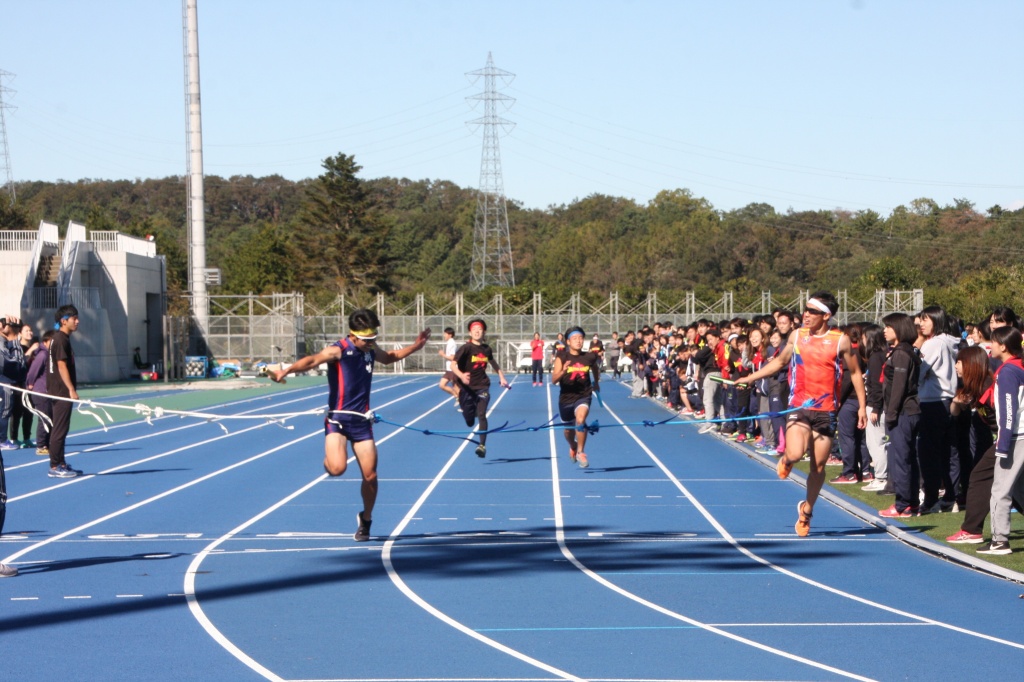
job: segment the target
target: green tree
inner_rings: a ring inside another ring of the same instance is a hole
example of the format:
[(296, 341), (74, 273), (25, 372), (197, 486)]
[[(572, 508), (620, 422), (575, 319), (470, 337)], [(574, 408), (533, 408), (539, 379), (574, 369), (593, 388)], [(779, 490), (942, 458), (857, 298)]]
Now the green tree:
[(308, 188), (296, 239), (303, 253), (300, 270), (303, 282), (308, 286), (321, 286), (339, 293), (361, 291), (390, 293), (393, 289), (391, 272), (394, 259), (389, 248), (390, 228), (369, 200), (363, 181), (355, 176), (361, 169), (353, 156), (339, 154), (325, 160), (322, 165), (325, 171)]

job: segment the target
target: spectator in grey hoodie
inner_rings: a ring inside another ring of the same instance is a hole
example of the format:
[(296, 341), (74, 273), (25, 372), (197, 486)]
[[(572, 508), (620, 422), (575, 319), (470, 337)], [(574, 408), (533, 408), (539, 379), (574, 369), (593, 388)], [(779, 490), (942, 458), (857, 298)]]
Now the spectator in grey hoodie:
[[(950, 414), (950, 407), (957, 388), (956, 359), (960, 334), (951, 334), (951, 320), (941, 306), (928, 306), (917, 316), (921, 362), (918, 394), (921, 412), (918, 453), (924, 488), (924, 499), (920, 509), (922, 514), (952, 510), (956, 502), (960, 478), (961, 464), (956, 446), (955, 423)], [(939, 497), (940, 487), (945, 491), (941, 501)]]

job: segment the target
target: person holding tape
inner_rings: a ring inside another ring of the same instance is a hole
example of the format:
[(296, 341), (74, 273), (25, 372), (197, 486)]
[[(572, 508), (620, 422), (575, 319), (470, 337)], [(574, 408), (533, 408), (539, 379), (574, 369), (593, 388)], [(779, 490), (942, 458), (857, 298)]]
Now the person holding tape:
[(555, 357), (550, 381), (560, 387), (559, 415), (566, 428), (564, 434), (569, 446), (569, 458), (582, 468), (586, 468), (590, 465), (584, 450), (588, 432), (586, 420), (589, 413), (592, 394), (599, 391), (601, 359), (597, 353), (590, 351), (583, 353), (582, 348), (585, 336), (582, 327), (573, 326), (566, 333), (567, 349)]
[(794, 464), (807, 452), (811, 451), (811, 465), (808, 477), (806, 499), (798, 503), (798, 519), (795, 525), (796, 534), (802, 538), (809, 534), (813, 508), (825, 479), (825, 468), (836, 429), (837, 398), (842, 374), (842, 359), (849, 370), (858, 402), (857, 429), (864, 429), (866, 425), (866, 404), (864, 382), (849, 339), (841, 330), (829, 326), (829, 322), (838, 310), (838, 301), (830, 294), (819, 290), (808, 299), (803, 315), (803, 326), (790, 333), (787, 343), (779, 353), (759, 370), (746, 377), (745, 382), (749, 384), (777, 373), (789, 363), (790, 407), (797, 409), (787, 415), (785, 436), (786, 448), (777, 465), (777, 473), (782, 480), (788, 477)]
[(377, 461), (378, 453), (369, 416), (371, 383), (374, 363), (392, 364), (423, 348), (429, 339), (430, 329), (422, 330), (414, 343), (394, 351), (384, 351), (377, 346), (379, 318), (371, 309), (356, 309), (349, 315), (349, 336), (328, 346), (317, 354), (303, 357), (285, 369), (280, 369), (267, 374), (274, 381), (282, 384), (289, 373), (298, 374), (326, 363), (329, 389), (328, 413), (325, 419), (325, 450), (324, 467), (329, 476), (336, 477), (343, 475), (347, 468), (347, 446), (350, 441), (362, 475), (361, 494), (364, 509), (357, 514), (357, 529), (353, 537), (356, 542), (369, 541), (373, 510), (378, 493)]

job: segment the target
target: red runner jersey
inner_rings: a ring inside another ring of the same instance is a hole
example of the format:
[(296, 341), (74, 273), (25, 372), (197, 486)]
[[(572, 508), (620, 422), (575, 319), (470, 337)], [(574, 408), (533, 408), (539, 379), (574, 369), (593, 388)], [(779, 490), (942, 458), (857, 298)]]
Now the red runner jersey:
[(797, 329), (790, 365), (789, 377), (791, 400), (790, 407), (803, 407), (808, 400), (813, 402), (804, 409), (820, 411), (836, 411), (838, 402), (838, 395), (842, 374), (839, 350), (840, 342), (844, 335), (840, 329), (831, 328), (820, 336), (812, 336), (807, 328)]

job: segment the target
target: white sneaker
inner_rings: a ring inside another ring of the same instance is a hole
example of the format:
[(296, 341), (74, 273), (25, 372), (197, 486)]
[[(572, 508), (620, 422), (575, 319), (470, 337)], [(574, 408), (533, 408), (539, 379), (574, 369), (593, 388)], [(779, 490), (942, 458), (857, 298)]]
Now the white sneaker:
[(862, 490), (872, 492), (879, 491), (884, 489), (887, 483), (886, 479), (874, 479), (866, 485), (862, 487)]
[(715, 431), (716, 427), (714, 424), (707, 424), (699, 430), (699, 434), (704, 434), (709, 433)]
[(18, 569), (12, 566), (0, 563), (0, 578), (10, 577), (14, 577), (18, 575)]

